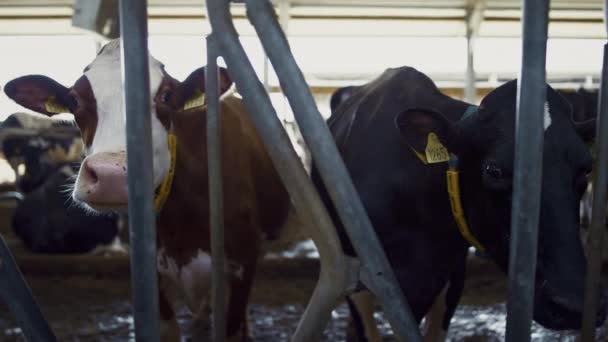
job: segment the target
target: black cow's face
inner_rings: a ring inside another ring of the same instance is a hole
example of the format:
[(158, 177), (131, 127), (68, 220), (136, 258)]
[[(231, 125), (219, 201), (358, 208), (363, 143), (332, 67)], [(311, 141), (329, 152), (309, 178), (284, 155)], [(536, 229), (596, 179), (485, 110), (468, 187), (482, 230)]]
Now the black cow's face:
[[(570, 105), (551, 88), (547, 86), (547, 98), (544, 115), (544, 137), (538, 251), (534, 319), (544, 326), (555, 329), (580, 328), (583, 299), (586, 262), (579, 234), (579, 202), (587, 184), (586, 176), (591, 169), (591, 157), (588, 149), (576, 130), (570, 118)], [(417, 127), (417, 135), (424, 136), (433, 130), (450, 151), (458, 155), (460, 163), (461, 186), (467, 221), (477, 239), (484, 245), (490, 255), (504, 271), (508, 270), (513, 175), (516, 101), (516, 81), (511, 81), (493, 91), (484, 98), (477, 113), (455, 124), (444, 118), (441, 114), (420, 112), (416, 115), (409, 114), (399, 126)], [(598, 318), (599, 324), (606, 317), (603, 309)]]
[[(559, 95), (548, 86), (544, 117), (544, 138), (538, 249), (537, 259), (535, 308), (534, 317), (539, 323), (554, 329), (576, 328), (580, 326), (583, 299), (586, 262), (579, 234), (580, 221), (579, 210), (580, 200), (587, 186), (587, 176), (592, 166), (590, 153), (571, 121), (570, 105)], [(476, 227), (481, 227), (480, 238), (487, 241), (489, 251), (503, 269), (507, 270), (510, 242), (510, 219), (514, 156), (516, 82), (512, 81), (497, 89), (483, 100), (477, 116), (468, 122), (463, 123), (463, 131), (471, 133), (465, 135), (475, 138), (468, 143), (476, 147), (468, 158), (464, 157), (470, 164), (462, 167), (472, 171), (471, 183), (475, 185), (475, 179), (481, 180), (478, 186), (470, 190), (475, 199), (473, 203), (483, 209), (478, 211)]]
[(16, 173), (16, 180), (17, 188), (23, 192), (30, 192), (40, 186), (52, 172), (62, 165), (67, 163), (80, 161), (81, 157), (82, 144), (78, 138), (24, 137), (7, 137), (2, 142), (2, 151), (7, 160)]

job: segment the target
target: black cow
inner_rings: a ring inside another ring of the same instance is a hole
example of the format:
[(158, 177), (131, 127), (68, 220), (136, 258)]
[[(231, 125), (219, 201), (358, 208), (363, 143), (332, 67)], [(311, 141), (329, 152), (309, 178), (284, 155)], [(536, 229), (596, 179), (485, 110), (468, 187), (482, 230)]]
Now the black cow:
[[(451, 210), (446, 178), (449, 162), (424, 163), (425, 149), (433, 147), (426, 159), (438, 150), (436, 141), (430, 138), (431, 132), (438, 138), (440, 145), (458, 158), (461, 198), (467, 222), (474, 236), (503, 271), (508, 271), (517, 82), (512, 81), (500, 86), (485, 97), (478, 109), (472, 113), (470, 104), (445, 96), (427, 76), (412, 68), (403, 67), (385, 71), (379, 78), (359, 88), (352, 96), (339, 106), (328, 122), (342, 156), (416, 319), (421, 320), (451, 277), (461, 268), (466, 257), (469, 244), (461, 235)], [(553, 329), (580, 328), (586, 262), (579, 236), (579, 200), (587, 184), (586, 176), (592, 166), (590, 153), (571, 120), (571, 107), (552, 87), (547, 86), (542, 188), (539, 229), (539, 250), (537, 267), (534, 318), (540, 324)], [(312, 177), (329, 209), (346, 253), (355, 254), (317, 173), (313, 168)], [(605, 303), (597, 318), (598, 325), (605, 319)]]
[(332, 94), (330, 98), (330, 108), (332, 115), (336, 111), (338, 107), (352, 96), (355, 91), (360, 87), (356, 86), (346, 86), (336, 89)]
[[(56, 120), (40, 115), (25, 113), (13, 113), (0, 126), (0, 134), (5, 133), (10, 129), (28, 129), (34, 131), (49, 131), (55, 128), (74, 128), (75, 136), (25, 136), (8, 134), (2, 138), (2, 152), (16, 174), (16, 186), (19, 191), (26, 193), (35, 189), (43, 183), (48, 175), (67, 162), (81, 160), (82, 145), (81, 138), (77, 135), (78, 131), (72, 122), (68, 121)], [(20, 164), (24, 169), (20, 171)]]
[(24, 201), (17, 206), (12, 221), (12, 225), (16, 234), (30, 250), (42, 253), (83, 253), (91, 251), (100, 245), (110, 244), (116, 237), (118, 233), (118, 221), (116, 217), (108, 215), (104, 216), (93, 215), (72, 202), (70, 188), (77, 171), (72, 166), (66, 165), (53, 172), (42, 185), (25, 195)]

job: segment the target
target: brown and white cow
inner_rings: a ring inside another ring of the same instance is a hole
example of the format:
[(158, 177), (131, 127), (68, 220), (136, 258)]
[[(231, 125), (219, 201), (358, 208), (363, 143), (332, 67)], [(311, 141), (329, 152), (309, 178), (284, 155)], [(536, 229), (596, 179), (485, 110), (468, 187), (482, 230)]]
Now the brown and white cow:
[[(159, 61), (149, 56), (153, 153), (153, 181), (157, 189), (174, 170), (171, 188), (165, 203), (157, 212), (158, 245), (158, 271), (161, 279), (160, 294), (161, 328), (164, 340), (178, 340), (180, 334), (172, 306), (167, 296), (167, 283), (178, 289), (196, 318), (207, 312), (211, 275), (206, 139), (206, 106), (199, 101), (193, 108), (183, 108), (187, 103), (192, 105), (192, 97), (205, 93), (204, 68), (197, 69), (181, 83), (169, 75)], [(288, 211), (289, 198), (252, 124), (240, 99), (225, 92), (233, 85), (226, 71), (222, 69), (220, 75), (221, 99), (222, 150), (224, 186), (225, 233), (226, 241), (228, 298), (227, 315), (227, 335), (232, 340), (247, 340), (249, 335), (247, 325), (247, 304), (263, 237), (277, 237)], [(45, 76), (35, 75), (22, 76), (5, 85), (6, 94), (24, 107), (49, 115), (64, 111), (72, 112), (83, 136), (87, 157), (83, 162), (73, 190), (73, 199), (97, 212), (124, 211), (127, 206), (127, 177), (125, 120), (122, 89), (120, 41), (114, 40), (107, 44), (75, 83), (68, 88)], [(175, 155), (173, 159), (168, 143), (170, 134), (176, 138)]]

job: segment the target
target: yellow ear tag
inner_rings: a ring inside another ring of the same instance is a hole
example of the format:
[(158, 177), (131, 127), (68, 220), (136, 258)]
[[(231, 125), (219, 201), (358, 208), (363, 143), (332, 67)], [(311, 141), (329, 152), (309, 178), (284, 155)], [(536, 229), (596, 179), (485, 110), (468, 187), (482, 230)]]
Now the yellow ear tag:
[(205, 94), (199, 90), (197, 89), (191, 97), (186, 101), (184, 105), (183, 110), (188, 110), (194, 108), (203, 106), (205, 103)]
[(426, 159), (428, 163), (436, 163), (449, 161), (449, 153), (446, 147), (442, 145), (435, 133), (430, 132), (427, 139), (427, 144), (425, 152)]
[(55, 114), (64, 113), (68, 113), (71, 111), (67, 107), (60, 104), (56, 101), (55, 97), (50, 97), (46, 100), (48, 101), (45, 103), (45, 110), (50, 113), (57, 113)]

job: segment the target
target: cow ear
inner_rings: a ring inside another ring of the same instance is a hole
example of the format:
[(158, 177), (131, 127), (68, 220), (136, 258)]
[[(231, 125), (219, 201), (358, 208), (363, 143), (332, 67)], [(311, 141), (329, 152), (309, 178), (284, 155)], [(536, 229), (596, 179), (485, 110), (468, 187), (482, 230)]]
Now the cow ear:
[(420, 108), (409, 109), (397, 115), (395, 119), (395, 124), (404, 139), (410, 147), (420, 154), (424, 155), (429, 144), (437, 144), (437, 137), (440, 144), (444, 146), (450, 152), (458, 154), (460, 149), (458, 142), (458, 131), (455, 125), (446, 118), (440, 113), (433, 110)]
[[(206, 90), (205, 79), (206, 67), (201, 67), (192, 72), (180, 85), (179, 89), (181, 101), (179, 105), (185, 109), (193, 108), (201, 105), (206, 102), (205, 97)], [(233, 83), (226, 69), (220, 66), (219, 71), (219, 76), (220, 96), (230, 89)]]
[(5, 85), (4, 90), (7, 96), (22, 106), (37, 112), (51, 116), (60, 113), (70, 113), (70, 100), (69, 89), (48, 77), (40, 75), (29, 75), (14, 79)]

